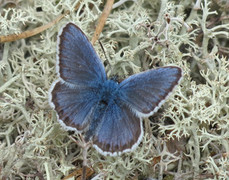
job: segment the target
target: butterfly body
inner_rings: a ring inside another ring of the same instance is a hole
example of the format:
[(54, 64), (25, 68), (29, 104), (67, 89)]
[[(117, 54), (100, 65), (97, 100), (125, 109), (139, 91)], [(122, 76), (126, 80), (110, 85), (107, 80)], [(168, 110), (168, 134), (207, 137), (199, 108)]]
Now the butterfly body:
[(100, 100), (98, 101), (103, 102), (108, 105), (112, 104), (117, 98), (118, 88), (119, 84), (116, 82), (112, 80), (108, 80), (106, 81), (105, 81), (101, 88), (101, 91), (99, 92), (100, 96)]
[(98, 101), (97, 99), (98, 104), (97, 104), (94, 112), (94, 116), (92, 117), (89, 129), (86, 133), (86, 135), (85, 140), (87, 141), (93, 137), (99, 130), (99, 124), (103, 123), (100, 121), (107, 121), (110, 119), (104, 119), (103, 117), (105, 113), (106, 115), (107, 110), (114, 108), (111, 106), (118, 106), (121, 108), (123, 103), (121, 100), (120, 95), (119, 84), (115, 81), (112, 79), (108, 80), (106, 80), (99, 89), (98, 96)]
[(58, 38), (57, 71), (59, 79), (53, 83), (50, 89), (49, 99), (50, 104), (57, 113), (57, 117), (61, 125), (68, 130), (72, 130), (85, 133), (85, 141), (91, 141), (93, 145), (101, 154), (113, 156), (125, 152), (131, 151), (137, 147), (141, 140), (143, 135), (142, 118), (149, 116), (158, 110), (179, 82), (182, 76), (182, 71), (179, 67), (173, 66), (169, 66), (150, 70), (133, 75), (119, 83), (113, 80), (107, 78), (104, 67), (89, 41), (82, 31), (74, 23), (68, 23), (61, 31)]

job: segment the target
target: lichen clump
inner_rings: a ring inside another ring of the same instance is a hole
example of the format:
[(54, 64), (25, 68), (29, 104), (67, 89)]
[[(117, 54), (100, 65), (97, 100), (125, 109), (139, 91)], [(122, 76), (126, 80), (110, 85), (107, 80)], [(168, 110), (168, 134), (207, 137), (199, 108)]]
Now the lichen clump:
[[(229, 175), (229, 67), (228, 51), (229, 38), (228, 2), (223, 0), (216, 1), (204, 0), (195, 2), (191, 0), (183, 1), (149, 0), (127, 1), (121, 0), (115, 3), (100, 37), (106, 53), (107, 61), (98, 42), (94, 47), (104, 63), (109, 78), (115, 75), (122, 79), (139, 72), (159, 66), (174, 65), (181, 67), (184, 72), (182, 82), (163, 107), (151, 117), (144, 120), (144, 136), (141, 144), (135, 151), (116, 157), (103, 157), (93, 147), (87, 152), (88, 166), (93, 169), (93, 173), (87, 176), (94, 177), (98, 179), (130, 179), (145, 178), (168, 179), (228, 179)], [(84, 31), (90, 40), (106, 3), (100, 0), (92, 1), (88, 0), (78, 1), (73, 0), (57, 1), (51, 0), (29, 1), (14, 1), (1, 0), (0, 5), (0, 37), (15, 34), (19, 34), (27, 30), (31, 30), (49, 23), (66, 11), (71, 12), (52, 27), (34, 36), (11, 42), (1, 43), (0, 48), (0, 179), (60, 179), (65, 177), (77, 179), (82, 173), (83, 150), (69, 136), (69, 132), (63, 130), (57, 120), (54, 112), (48, 104), (48, 91), (52, 82), (57, 78), (55, 72), (57, 35), (60, 28), (69, 21), (74, 22)], [(76, 11), (75, 8), (79, 1), (80, 5)], [(77, 140), (79, 135), (74, 135)]]

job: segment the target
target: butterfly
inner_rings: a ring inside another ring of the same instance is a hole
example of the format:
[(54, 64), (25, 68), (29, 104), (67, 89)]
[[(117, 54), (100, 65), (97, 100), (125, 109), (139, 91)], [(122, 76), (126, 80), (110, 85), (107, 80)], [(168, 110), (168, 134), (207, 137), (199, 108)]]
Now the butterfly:
[(75, 131), (78, 133), (84, 133), (86, 142), (90, 141), (98, 152), (104, 155), (116, 156), (122, 153), (131, 151), (137, 147), (141, 141), (143, 134), (142, 118), (150, 116), (158, 110), (181, 80), (182, 74), (181, 68), (174, 66), (163, 67), (149, 70), (130, 76), (119, 83), (112, 79), (108, 79), (103, 64), (86, 36), (79, 27), (72, 23), (68, 23), (63, 27), (58, 36), (57, 55), (57, 60), (56, 71), (59, 78), (51, 86), (49, 93), (49, 102), (52, 108), (56, 111), (59, 122), (65, 129)]

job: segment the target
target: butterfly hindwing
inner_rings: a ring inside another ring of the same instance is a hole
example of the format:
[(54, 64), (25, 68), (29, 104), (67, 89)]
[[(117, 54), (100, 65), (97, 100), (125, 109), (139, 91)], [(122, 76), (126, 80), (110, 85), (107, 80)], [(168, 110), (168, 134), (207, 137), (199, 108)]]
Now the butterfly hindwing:
[(50, 101), (52, 106), (55, 110), (57, 112), (60, 123), (67, 129), (81, 131), (85, 129), (88, 125), (98, 100), (96, 92), (93, 88), (87, 87), (80, 87), (74, 88), (70, 87), (65, 83), (61, 81), (58, 81), (53, 84), (51, 91)]
[(142, 136), (143, 132), (142, 127), (142, 123), (141, 118), (137, 117), (135, 113), (132, 112), (130, 108), (126, 105), (121, 103), (117, 104), (115, 103), (110, 105), (104, 113), (102, 121), (100, 126), (97, 132), (93, 137), (92, 141), (95, 148), (101, 153), (105, 155), (109, 155), (113, 156), (125, 152), (129, 151), (133, 149), (140, 143)]

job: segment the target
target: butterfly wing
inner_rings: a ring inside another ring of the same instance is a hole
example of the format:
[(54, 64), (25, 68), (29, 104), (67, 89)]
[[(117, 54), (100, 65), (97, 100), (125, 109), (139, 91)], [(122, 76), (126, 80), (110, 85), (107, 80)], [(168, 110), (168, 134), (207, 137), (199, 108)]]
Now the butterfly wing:
[(59, 43), (57, 56), (58, 62), (57, 69), (57, 73), (59, 73), (60, 78), (66, 82), (72, 84), (79, 86), (79, 85), (86, 86), (93, 86), (93, 85), (106, 80), (106, 75), (104, 67), (91, 44), (85, 35), (76, 25), (72, 23), (68, 23), (61, 31), (58, 39)]
[(123, 152), (125, 152), (133, 150), (140, 143), (143, 133), (142, 126), (142, 122), (140, 118), (136, 116), (136, 114), (132, 112), (130, 108), (126, 105), (118, 102), (113, 104), (109, 106), (108, 107), (104, 113), (104, 114), (101, 125), (98, 129), (99, 129), (92, 139), (94, 147), (102, 154), (105, 155), (109, 155), (114, 156)]
[(74, 130), (81, 131), (85, 129), (88, 125), (90, 121), (92, 115), (95, 109), (94, 108), (97, 103), (97, 92), (96, 94), (92, 87), (78, 87), (74, 88), (70, 87), (65, 83), (61, 81), (57, 80), (59, 81), (54, 82), (50, 90), (50, 104), (52, 107), (57, 113), (58, 119), (60, 123), (65, 129), (70, 130)]
[(120, 94), (119, 98), (130, 106), (132, 110), (136, 112), (140, 117), (145, 117), (151, 115), (158, 110), (168, 96), (179, 82), (182, 76), (182, 71), (179, 67), (171, 66), (167, 66), (169, 67), (164, 67), (146, 71), (138, 74), (133, 75), (126, 79), (120, 83)]
[(60, 122), (66, 129), (71, 130), (76, 130), (80, 131), (85, 129), (88, 125), (94, 110), (95, 105), (98, 101), (98, 92), (100, 88), (102, 83), (106, 80), (106, 76), (104, 68), (99, 58), (87, 38), (84, 34), (77, 26), (72, 23), (68, 23), (62, 30), (58, 38), (57, 68), (57, 72), (59, 76), (59, 80), (53, 83), (50, 89), (49, 94), (49, 100), (50, 104), (56, 111)]

